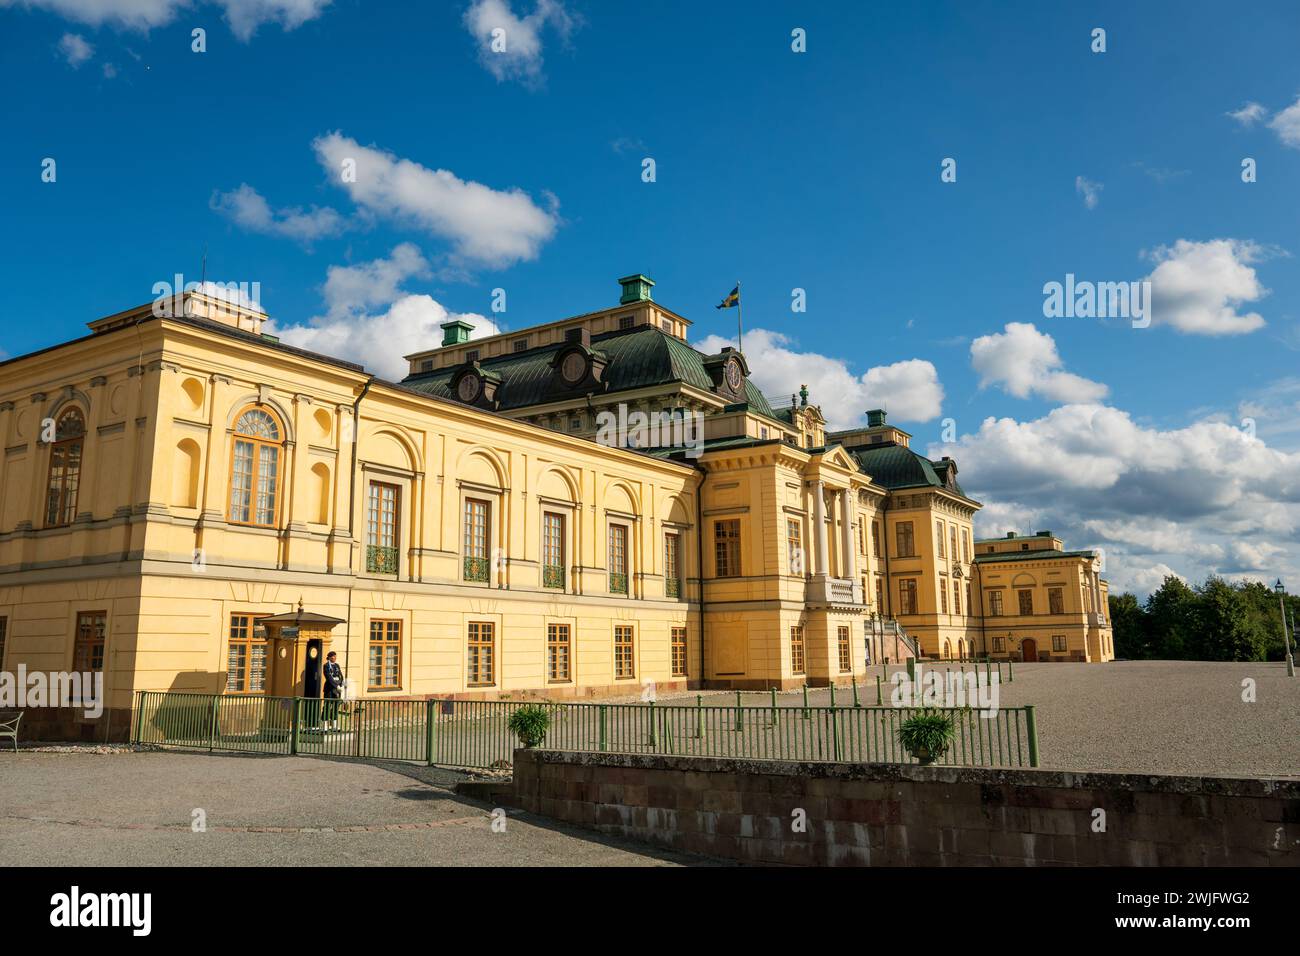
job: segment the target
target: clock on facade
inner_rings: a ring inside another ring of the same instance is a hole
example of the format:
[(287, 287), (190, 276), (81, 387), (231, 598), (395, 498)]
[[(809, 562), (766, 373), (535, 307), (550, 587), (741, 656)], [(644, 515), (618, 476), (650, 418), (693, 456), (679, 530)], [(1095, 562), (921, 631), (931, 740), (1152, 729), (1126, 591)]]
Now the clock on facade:
[(743, 378), (739, 361), (732, 357), (725, 365), (724, 372), (726, 383), (733, 393), (737, 393), (741, 390)]
[(561, 367), (561, 374), (565, 382), (569, 384), (576, 384), (584, 378), (587, 372), (587, 357), (580, 352), (574, 351), (565, 357)]
[(460, 400), (466, 403), (472, 403), (478, 398), (481, 388), (481, 383), (479, 377), (473, 374), (466, 374), (462, 376), (457, 385), (457, 395)]

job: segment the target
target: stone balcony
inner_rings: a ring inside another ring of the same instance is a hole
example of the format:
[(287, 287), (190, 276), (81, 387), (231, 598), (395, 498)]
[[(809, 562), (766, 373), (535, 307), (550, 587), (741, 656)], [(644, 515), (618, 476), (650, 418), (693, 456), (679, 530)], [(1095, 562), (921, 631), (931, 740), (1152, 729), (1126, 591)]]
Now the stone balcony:
[(809, 576), (806, 583), (805, 601), (809, 604), (818, 605), (859, 606), (863, 603), (859, 583), (852, 579), (832, 577), (828, 575), (817, 574)]

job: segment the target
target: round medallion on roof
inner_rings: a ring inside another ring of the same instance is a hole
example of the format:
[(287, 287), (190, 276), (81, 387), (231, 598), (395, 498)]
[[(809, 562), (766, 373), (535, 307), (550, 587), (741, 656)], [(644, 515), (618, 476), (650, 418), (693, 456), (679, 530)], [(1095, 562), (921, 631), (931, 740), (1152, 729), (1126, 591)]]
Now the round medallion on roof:
[(568, 384), (572, 385), (581, 381), (587, 374), (588, 361), (586, 356), (580, 352), (574, 350), (564, 358), (561, 367), (561, 374), (564, 381)]
[(462, 376), (457, 385), (457, 395), (460, 400), (467, 403), (473, 403), (479, 396), (482, 389), (482, 384), (479, 376), (471, 372)]
[(738, 359), (732, 357), (726, 363), (724, 367), (724, 373), (726, 382), (729, 388), (734, 392), (740, 392), (743, 382), (743, 373)]

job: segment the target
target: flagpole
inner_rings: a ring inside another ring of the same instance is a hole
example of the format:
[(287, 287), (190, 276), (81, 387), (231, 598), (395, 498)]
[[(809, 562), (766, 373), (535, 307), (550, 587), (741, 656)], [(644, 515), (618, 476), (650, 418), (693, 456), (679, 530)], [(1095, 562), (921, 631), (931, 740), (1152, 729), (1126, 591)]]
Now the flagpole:
[(743, 332), (742, 309), (742, 299), (740, 293), (740, 283), (738, 279), (736, 283), (737, 297), (738, 337), (738, 351), (743, 352)]

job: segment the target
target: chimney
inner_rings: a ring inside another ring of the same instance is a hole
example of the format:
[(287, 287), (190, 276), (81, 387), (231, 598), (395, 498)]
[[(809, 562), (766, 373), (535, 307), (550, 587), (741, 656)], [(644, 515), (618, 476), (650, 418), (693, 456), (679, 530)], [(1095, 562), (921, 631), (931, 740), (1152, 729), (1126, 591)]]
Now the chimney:
[(882, 409), (872, 409), (867, 411), (868, 427), (883, 427), (886, 423), (886, 412)]
[(643, 274), (634, 274), (618, 279), (618, 281), (622, 288), (622, 294), (619, 301), (620, 306), (644, 301), (652, 301), (651, 289), (655, 284), (653, 280)]
[(469, 340), (473, 326), (462, 320), (455, 320), (444, 323), (440, 326), (444, 331), (444, 338), (442, 342), (442, 347), (463, 344)]

